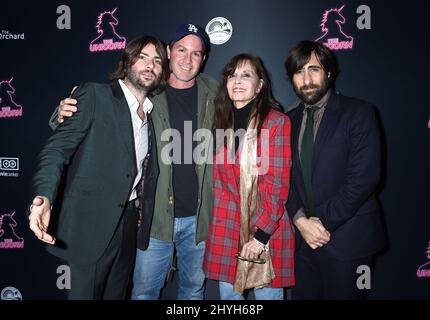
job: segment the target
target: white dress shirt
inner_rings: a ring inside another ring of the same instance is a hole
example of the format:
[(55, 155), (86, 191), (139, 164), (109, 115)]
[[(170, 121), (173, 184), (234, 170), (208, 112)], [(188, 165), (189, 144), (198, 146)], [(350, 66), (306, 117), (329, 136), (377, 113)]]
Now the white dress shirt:
[(137, 195), (136, 188), (142, 176), (143, 166), (143, 161), (146, 156), (148, 152), (148, 126), (147, 115), (152, 111), (153, 105), (151, 101), (146, 97), (143, 104), (143, 109), (145, 116), (144, 120), (142, 121), (137, 112), (139, 107), (139, 103), (137, 99), (125, 84), (122, 80), (118, 80), (121, 87), (125, 96), (126, 100), (130, 110), (133, 128), (135, 150), (136, 154), (137, 172), (133, 186), (132, 192), (130, 196), (129, 201), (136, 199)]

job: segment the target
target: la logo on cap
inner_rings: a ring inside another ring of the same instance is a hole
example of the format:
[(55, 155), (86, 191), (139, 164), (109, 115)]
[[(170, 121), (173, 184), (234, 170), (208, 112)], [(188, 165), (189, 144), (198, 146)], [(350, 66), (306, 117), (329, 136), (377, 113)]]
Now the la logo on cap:
[(191, 24), (189, 24), (188, 30), (191, 32), (197, 33), (198, 30), (195, 25)]

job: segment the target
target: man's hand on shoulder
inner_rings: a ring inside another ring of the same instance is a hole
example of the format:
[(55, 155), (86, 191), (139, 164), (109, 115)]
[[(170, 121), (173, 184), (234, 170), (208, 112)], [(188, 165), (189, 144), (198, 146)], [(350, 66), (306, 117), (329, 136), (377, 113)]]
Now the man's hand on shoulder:
[(78, 86), (74, 86), (69, 97), (64, 99), (60, 101), (60, 103), (57, 108), (58, 108), (58, 114), (57, 121), (60, 123), (64, 122), (64, 117), (71, 117), (77, 110), (77, 100), (72, 98), (73, 94), (78, 88)]

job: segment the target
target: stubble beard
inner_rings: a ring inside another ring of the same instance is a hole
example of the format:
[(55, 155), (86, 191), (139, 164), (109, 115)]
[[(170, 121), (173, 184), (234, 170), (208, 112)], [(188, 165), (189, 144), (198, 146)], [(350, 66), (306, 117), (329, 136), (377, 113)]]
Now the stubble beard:
[[(319, 101), (322, 99), (329, 89), (329, 85), (328, 80), (326, 77), (321, 85), (317, 85), (313, 84), (309, 85), (305, 85), (299, 88), (295, 85), (294, 86), (294, 90), (296, 94), (305, 104), (310, 105), (314, 105)], [(309, 89), (316, 89), (310, 93), (307, 93), (303, 91), (308, 90)]]

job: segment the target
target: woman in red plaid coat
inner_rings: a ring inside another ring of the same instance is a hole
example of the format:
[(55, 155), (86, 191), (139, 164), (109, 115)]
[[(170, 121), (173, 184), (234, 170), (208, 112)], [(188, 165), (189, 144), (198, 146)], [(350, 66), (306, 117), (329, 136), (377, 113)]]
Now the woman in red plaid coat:
[(208, 279), (219, 280), (220, 299), (243, 299), (242, 291), (253, 288), (256, 299), (283, 300), (283, 287), (294, 286), (294, 237), (292, 225), (284, 206), (288, 196), (290, 181), (291, 149), (290, 144), (290, 132), (291, 126), (289, 118), (280, 111), (271, 94), (271, 86), (260, 58), (247, 54), (241, 54), (234, 57), (228, 62), (223, 71), (223, 80), (216, 98), (214, 122), (216, 141), (216, 150), (214, 160), (214, 208), (207, 241), (203, 268)]

